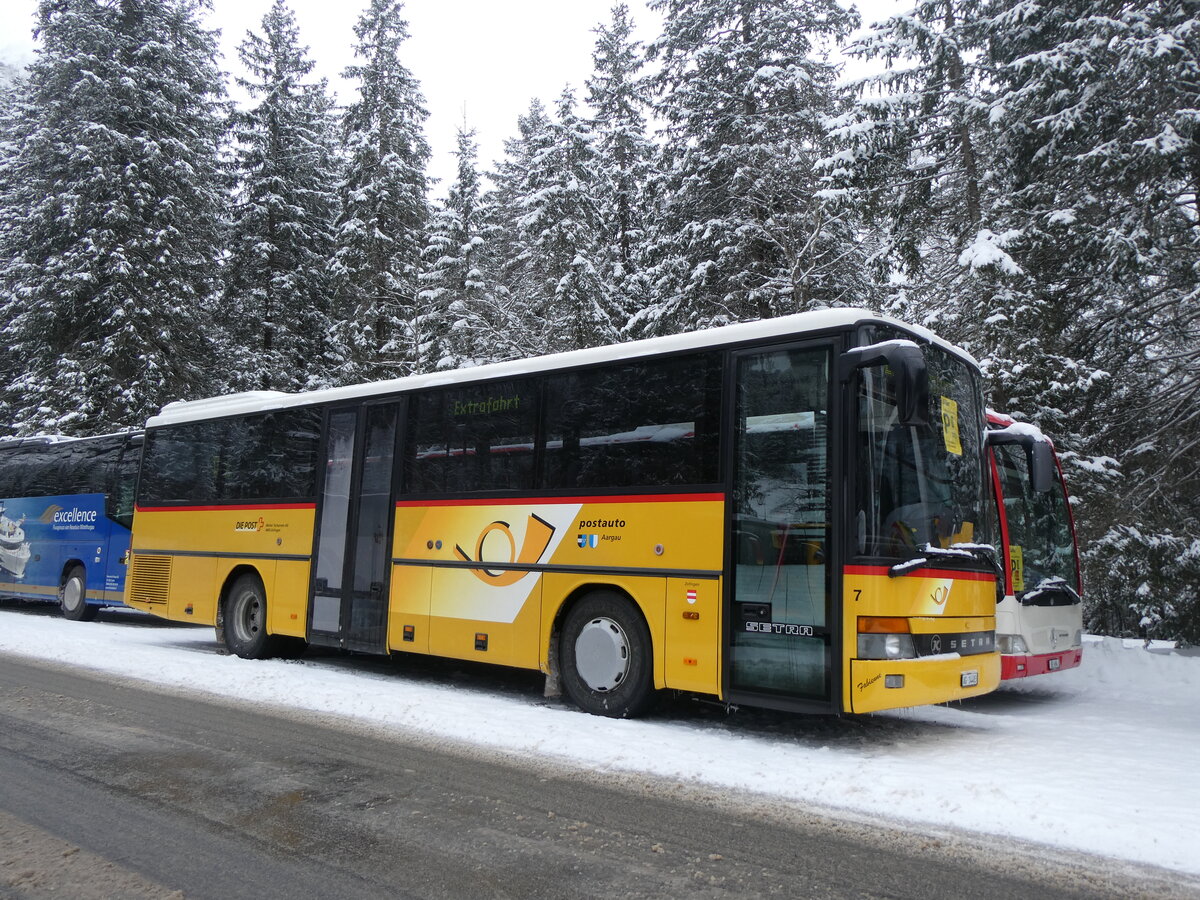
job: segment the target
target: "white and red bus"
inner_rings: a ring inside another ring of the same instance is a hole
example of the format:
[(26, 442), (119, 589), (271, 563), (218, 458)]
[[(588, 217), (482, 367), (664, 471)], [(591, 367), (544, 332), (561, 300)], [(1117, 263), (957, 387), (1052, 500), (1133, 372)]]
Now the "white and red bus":
[(1082, 587), (1074, 522), (1061, 468), (1051, 441), (1037, 428), (989, 410), (988, 415), (988, 451), (1005, 566), (1005, 595), (997, 609), (997, 645), (1001, 652), (1002, 679), (1013, 679), (1078, 667), (1082, 657)]

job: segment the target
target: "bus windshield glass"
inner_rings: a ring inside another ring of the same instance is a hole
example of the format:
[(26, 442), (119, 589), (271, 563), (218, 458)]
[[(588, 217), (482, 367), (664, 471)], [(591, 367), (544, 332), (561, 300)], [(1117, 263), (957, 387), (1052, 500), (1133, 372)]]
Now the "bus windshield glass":
[(856, 515), (857, 549), (861, 556), (905, 561), (939, 549), (967, 559), (993, 553), (986, 483), (982, 471), (983, 408), (979, 376), (969, 364), (937, 346), (924, 347), (929, 377), (929, 403), (924, 426), (900, 425), (893, 380), (884, 366), (861, 370), (857, 403), (858, 470)]
[(1064, 584), (1076, 587), (1075, 551), (1064, 487), (1056, 469), (1051, 489), (1040, 493), (1032, 490), (1028, 457), (1021, 445), (1004, 444), (994, 448), (1008, 530), (1009, 553), (1012, 559), (1013, 590), (1016, 595), (1050, 585)]

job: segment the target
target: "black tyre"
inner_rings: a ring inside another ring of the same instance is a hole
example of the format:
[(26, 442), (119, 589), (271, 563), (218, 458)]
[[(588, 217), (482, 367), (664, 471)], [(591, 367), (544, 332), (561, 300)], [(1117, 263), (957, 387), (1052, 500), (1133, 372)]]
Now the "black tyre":
[(224, 641), (230, 652), (242, 658), (251, 659), (265, 659), (271, 655), (271, 642), (266, 628), (267, 606), (264, 587), (260, 578), (255, 574), (243, 574), (234, 581), (224, 601), (223, 626)]
[(587, 595), (569, 611), (562, 627), (559, 652), (563, 685), (571, 699), (587, 713), (612, 717), (634, 717), (645, 711), (653, 698), (651, 641), (648, 629), (640, 612), (630, 600), (616, 593), (605, 591)]
[(64, 618), (74, 621), (90, 621), (94, 620), (99, 610), (98, 606), (88, 604), (86, 594), (86, 572), (83, 566), (76, 566), (71, 568), (59, 589), (58, 594), (60, 609)]

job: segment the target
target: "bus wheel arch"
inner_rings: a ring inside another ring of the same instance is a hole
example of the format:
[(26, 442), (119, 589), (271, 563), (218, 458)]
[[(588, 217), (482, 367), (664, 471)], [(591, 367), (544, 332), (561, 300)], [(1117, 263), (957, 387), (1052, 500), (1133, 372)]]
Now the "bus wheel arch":
[(552, 654), (557, 650), (557, 658), (551, 678), (556, 675), (569, 697), (582, 709), (593, 714), (620, 718), (637, 716), (648, 708), (655, 694), (653, 644), (647, 619), (637, 602), (625, 592), (611, 587), (594, 585), (581, 588), (564, 604), (555, 624)]
[(58, 594), (60, 610), (64, 618), (73, 621), (93, 621), (98, 613), (100, 607), (87, 603), (86, 568), (80, 560), (71, 560), (65, 565), (61, 576)]

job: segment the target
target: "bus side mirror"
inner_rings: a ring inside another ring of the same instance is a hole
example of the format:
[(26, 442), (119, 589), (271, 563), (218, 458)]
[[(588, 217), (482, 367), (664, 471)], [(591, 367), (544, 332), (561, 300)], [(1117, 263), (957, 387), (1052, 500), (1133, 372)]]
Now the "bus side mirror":
[(855, 348), (844, 353), (838, 358), (838, 377), (840, 382), (846, 382), (860, 369), (883, 365), (891, 369), (899, 416), (899, 424), (903, 426), (916, 426), (928, 424), (929, 391), (928, 386), (928, 372), (924, 356), (919, 347), (911, 340), (890, 340), (868, 346)]
[(1030, 474), (1030, 487), (1036, 493), (1045, 493), (1054, 487), (1055, 458), (1052, 446), (1045, 437), (1035, 433), (1015, 430), (1011, 427), (997, 430), (988, 430), (987, 441), (990, 446), (1013, 444), (1021, 446), (1026, 453)]
[(1031, 475), (1031, 486), (1034, 492), (1043, 493), (1049, 491), (1054, 487), (1054, 470), (1055, 466), (1053, 450), (1049, 442), (1042, 440), (1033, 442), (1032, 447), (1028, 449)]

